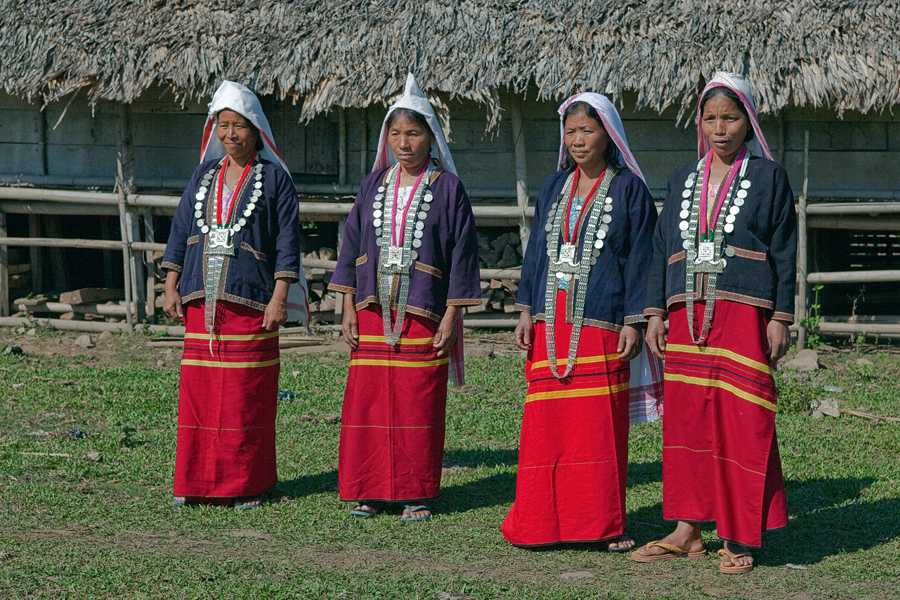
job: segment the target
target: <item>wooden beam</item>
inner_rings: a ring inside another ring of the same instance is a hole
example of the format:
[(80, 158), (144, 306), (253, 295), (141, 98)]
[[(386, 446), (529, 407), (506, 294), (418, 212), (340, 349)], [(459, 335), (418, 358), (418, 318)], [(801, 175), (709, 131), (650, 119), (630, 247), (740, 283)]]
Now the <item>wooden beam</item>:
[(830, 215), (812, 215), (807, 218), (806, 224), (807, 228), (861, 231), (900, 231), (900, 217), (880, 216), (867, 216), (863, 217)]
[(858, 202), (854, 203), (832, 203), (810, 204), (808, 207), (808, 214), (813, 215), (871, 215), (894, 214), (900, 214), (900, 202)]
[(516, 198), (519, 215), (519, 230), (521, 242), (521, 254), (524, 258), (530, 232), (530, 223), (526, 214), (529, 199), (527, 188), (527, 151), (524, 136), (524, 127), (520, 99), (514, 93), (510, 98), (511, 117), (515, 164), (516, 190)]
[[(63, 248), (83, 248), (103, 250), (121, 250), (123, 246), (122, 242), (113, 240), (105, 240), (65, 238), (18, 237), (2, 237), (0, 240), (0, 246), (18, 246), (36, 248), (44, 247)], [(34, 266), (32, 263), (32, 274), (34, 278)]]
[(887, 283), (900, 282), (900, 270), (862, 270), (856, 271), (816, 272), (807, 274), (807, 282), (814, 284), (840, 284), (863, 283)]
[(59, 295), (59, 303), (75, 305), (80, 304), (103, 302), (122, 299), (123, 293), (123, 289), (105, 288), (83, 288), (64, 292)]
[(368, 163), (368, 125), (367, 110), (365, 107), (361, 109), (360, 136), (360, 181), (362, 181), (369, 172), (370, 166)]

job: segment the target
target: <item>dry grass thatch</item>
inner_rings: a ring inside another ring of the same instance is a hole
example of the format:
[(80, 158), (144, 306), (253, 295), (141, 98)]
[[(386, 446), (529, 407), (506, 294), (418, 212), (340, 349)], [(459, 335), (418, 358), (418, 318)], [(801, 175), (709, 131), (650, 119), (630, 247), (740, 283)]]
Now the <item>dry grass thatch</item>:
[(554, 99), (587, 88), (617, 96), (634, 91), (642, 108), (689, 107), (703, 77), (720, 68), (746, 72), (752, 77), (761, 111), (771, 113), (790, 105), (876, 112), (900, 103), (900, 0), (875, 1), (656, 0), (607, 2), (562, 0), (484, 1), (324, 1), (70, 0), (66, 2), (4, 0), (0, 18), (0, 81), (9, 94), (50, 102), (83, 87), (92, 100), (132, 101), (154, 84), (168, 88), (183, 98), (206, 98), (223, 77), (246, 82), (261, 93), (299, 100), (307, 118), (336, 106), (359, 107), (384, 100), (400, 90), (407, 69), (416, 73), (423, 87), (451, 98), (465, 98), (485, 104), (493, 120), (499, 115), (499, 90), (523, 93), (535, 88), (540, 98)]

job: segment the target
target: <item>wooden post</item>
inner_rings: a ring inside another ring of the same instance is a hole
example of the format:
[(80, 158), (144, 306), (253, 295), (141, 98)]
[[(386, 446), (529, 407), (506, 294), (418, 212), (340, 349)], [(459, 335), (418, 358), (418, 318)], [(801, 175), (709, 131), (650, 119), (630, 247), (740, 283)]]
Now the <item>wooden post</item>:
[(129, 265), (129, 277), (124, 283), (123, 288), (131, 290), (131, 297), (135, 299), (137, 310), (136, 321), (144, 317), (146, 296), (144, 268), (143, 261), (131, 250), (131, 243), (140, 237), (140, 226), (128, 206), (128, 197), (134, 193), (134, 155), (133, 150), (130, 105), (123, 103), (119, 106), (120, 116), (119, 160), (117, 164), (120, 193), (119, 200), (120, 220), (123, 220), (122, 242), (127, 246)]
[(521, 253), (524, 258), (530, 232), (530, 228), (526, 215), (528, 203), (527, 178), (527, 152), (524, 137), (523, 122), (520, 101), (514, 94), (511, 98), (511, 117), (514, 148), (517, 204), (520, 214), (519, 230), (521, 242)]
[[(336, 292), (335, 294), (334, 323), (340, 325), (342, 320), (342, 316), (343, 294)], [(337, 242), (336, 255), (339, 255), (341, 249), (343, 238), (343, 232), (346, 220), (346, 217), (341, 217), (338, 223), (337, 236)]]
[(808, 267), (807, 258), (807, 204), (809, 157), (809, 133), (807, 129), (804, 134), (804, 149), (803, 168), (804, 174), (801, 194), (799, 199), (798, 220), (797, 274), (797, 293), (795, 311), (795, 320), (798, 326), (797, 347), (804, 350), (806, 341), (806, 329), (804, 322), (807, 316), (807, 271)]
[[(32, 291), (36, 292), (40, 292), (44, 290), (43, 283), (43, 251), (38, 247), (31, 247), (29, 250), (29, 256), (32, 278)], [(34, 214), (28, 214), (29, 233), (29, 237), (34, 238), (41, 237), (42, 233), (40, 215)]]
[(347, 181), (347, 126), (346, 111), (342, 106), (338, 110), (338, 129), (339, 136), (338, 159), (338, 182), (340, 186), (346, 185)]
[[(146, 286), (146, 302), (145, 315), (151, 322), (155, 319), (156, 305), (156, 294), (155, 290), (156, 282), (156, 273), (154, 260), (152, 251), (145, 251), (144, 256), (144, 261), (147, 269)], [(153, 222), (153, 217), (149, 212), (145, 212), (142, 217), (144, 228), (144, 239), (150, 242), (155, 242), (155, 234)]]
[(132, 312), (132, 287), (131, 283), (133, 279), (131, 266), (132, 262), (132, 252), (129, 240), (129, 231), (126, 204), (126, 186), (123, 162), (121, 152), (117, 159), (117, 180), (116, 187), (118, 199), (119, 220), (122, 245), (123, 269), (123, 286), (126, 304), (126, 320), (129, 330), (133, 330), (135, 318)]
[[(67, 290), (69, 287), (69, 280), (63, 251), (59, 247), (45, 251), (48, 258), (48, 269), (51, 282), (51, 290)], [(63, 238), (60, 222), (63, 217), (62, 215), (49, 215), (45, 217), (44, 225), (45, 225), (43, 234), (51, 238)]]
[(39, 130), (39, 140), (41, 157), (40, 174), (45, 176), (49, 174), (48, 165), (47, 140), (47, 115), (46, 110), (42, 108), (40, 111), (40, 118), (38, 122)]
[(366, 107), (361, 109), (360, 136), (360, 181), (365, 178), (369, 171), (368, 157), (367, 153), (368, 147), (368, 126), (367, 111)]
[[(10, 312), (9, 261), (8, 256), (8, 248), (5, 246), (0, 246), (0, 316), (4, 317), (9, 316)], [(0, 210), (0, 237), (6, 237), (8, 234), (6, 220), (6, 214)]]

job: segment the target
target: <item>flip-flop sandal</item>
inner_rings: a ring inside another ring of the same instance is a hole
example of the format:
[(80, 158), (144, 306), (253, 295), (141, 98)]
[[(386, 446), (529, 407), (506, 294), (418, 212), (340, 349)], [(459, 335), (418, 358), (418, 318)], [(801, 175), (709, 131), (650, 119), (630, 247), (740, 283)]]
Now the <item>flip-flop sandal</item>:
[(262, 505), (262, 497), (251, 497), (242, 499), (240, 498), (234, 500), (233, 506), (235, 510), (250, 510), (258, 508)]
[[(430, 520), (432, 516), (430, 509), (427, 505), (404, 505), (400, 520), (405, 523), (417, 522)], [(427, 514), (419, 516), (413, 514), (419, 512), (427, 512)]]
[(177, 509), (184, 507), (188, 504), (186, 497), (175, 496), (173, 497), (172, 506)]
[[(614, 553), (624, 553), (633, 550), (635, 545), (636, 545), (634, 541), (630, 536), (624, 535), (606, 542), (606, 551)], [(632, 542), (631, 546), (621, 546), (617, 548), (612, 547), (615, 544), (620, 544), (627, 543), (628, 541)]]
[(350, 511), (350, 515), (359, 518), (371, 518), (377, 515), (383, 509), (383, 503), (370, 502), (368, 503), (360, 503)]
[(740, 565), (736, 563), (737, 559), (748, 557), (752, 558), (751, 553), (733, 553), (724, 548), (717, 551), (720, 558), (719, 572), (726, 574), (742, 574), (751, 571), (754, 567), (753, 563), (746, 565)]
[[(676, 545), (663, 542), (657, 540), (649, 542), (631, 553), (629, 557), (632, 561), (643, 563), (647, 563), (686, 557), (693, 559), (700, 558), (706, 555), (706, 548), (695, 551), (689, 551)], [(643, 552), (655, 547), (665, 550), (665, 553), (653, 554), (647, 554)]]

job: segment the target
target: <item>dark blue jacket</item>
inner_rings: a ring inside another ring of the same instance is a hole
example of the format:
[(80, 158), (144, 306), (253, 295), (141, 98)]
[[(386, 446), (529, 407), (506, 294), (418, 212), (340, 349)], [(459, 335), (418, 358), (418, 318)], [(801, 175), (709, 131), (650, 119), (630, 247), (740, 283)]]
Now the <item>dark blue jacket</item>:
[[(608, 193), (613, 199), (612, 220), (603, 250), (590, 272), (584, 316), (586, 324), (617, 330), (624, 324), (635, 325), (643, 322), (642, 310), (646, 305), (646, 272), (652, 253), (651, 239), (658, 216), (649, 191), (641, 179), (626, 169), (622, 169), (612, 180)], [(544, 319), (546, 282), (549, 259), (547, 255), (545, 226), (551, 206), (558, 198), (571, 170), (557, 172), (546, 179), (539, 194), (517, 294), (517, 305), (522, 309), (529, 309), (535, 318)], [(578, 232), (580, 246), (585, 230)]]
[[(793, 194), (785, 171), (778, 163), (759, 157), (751, 157), (746, 176), (751, 183), (746, 200), (737, 217), (733, 233), (725, 235), (723, 249), (732, 246), (734, 257), (727, 257), (726, 269), (718, 277), (716, 297), (762, 307), (773, 311), (772, 318), (789, 323), (793, 321), (796, 268), (796, 217)], [(679, 227), (682, 195), (688, 175), (696, 170), (696, 160), (674, 172), (669, 181), (666, 200), (654, 236), (654, 254), (649, 272), (646, 315), (665, 316), (672, 305), (685, 301), (685, 253)]]
[[(300, 253), (298, 201), (292, 180), (280, 166), (264, 159), (259, 159), (263, 166), (263, 193), (245, 227), (234, 235), (235, 256), (226, 258), (223, 292), (219, 294), (219, 298), (263, 310), (271, 298), (276, 278), (294, 282), (299, 278)], [(194, 211), (195, 198), (201, 177), (216, 164), (217, 160), (210, 160), (202, 163), (196, 168), (177, 208), (161, 266), (180, 273), (178, 288), (184, 302), (204, 297), (204, 250), (206, 239), (197, 226)], [(234, 210), (240, 215), (247, 206), (253, 186), (247, 186)], [(206, 223), (212, 222), (214, 194), (211, 189), (207, 196)]]
[[(433, 201), (426, 220), (422, 245), (417, 249), (418, 257), (411, 274), (407, 311), (437, 321), (441, 319), (448, 306), (478, 305), (481, 301), (479, 274), (478, 241), (473, 212), (465, 188), (457, 176), (449, 172), (442, 172), (432, 184)], [(378, 267), (380, 251), (372, 222), (373, 202), (387, 172), (387, 168), (374, 171), (362, 181), (355, 203), (346, 220), (336, 269), (329, 283), (329, 290), (355, 294), (356, 309), (360, 310), (369, 304), (380, 303), (378, 296)]]

